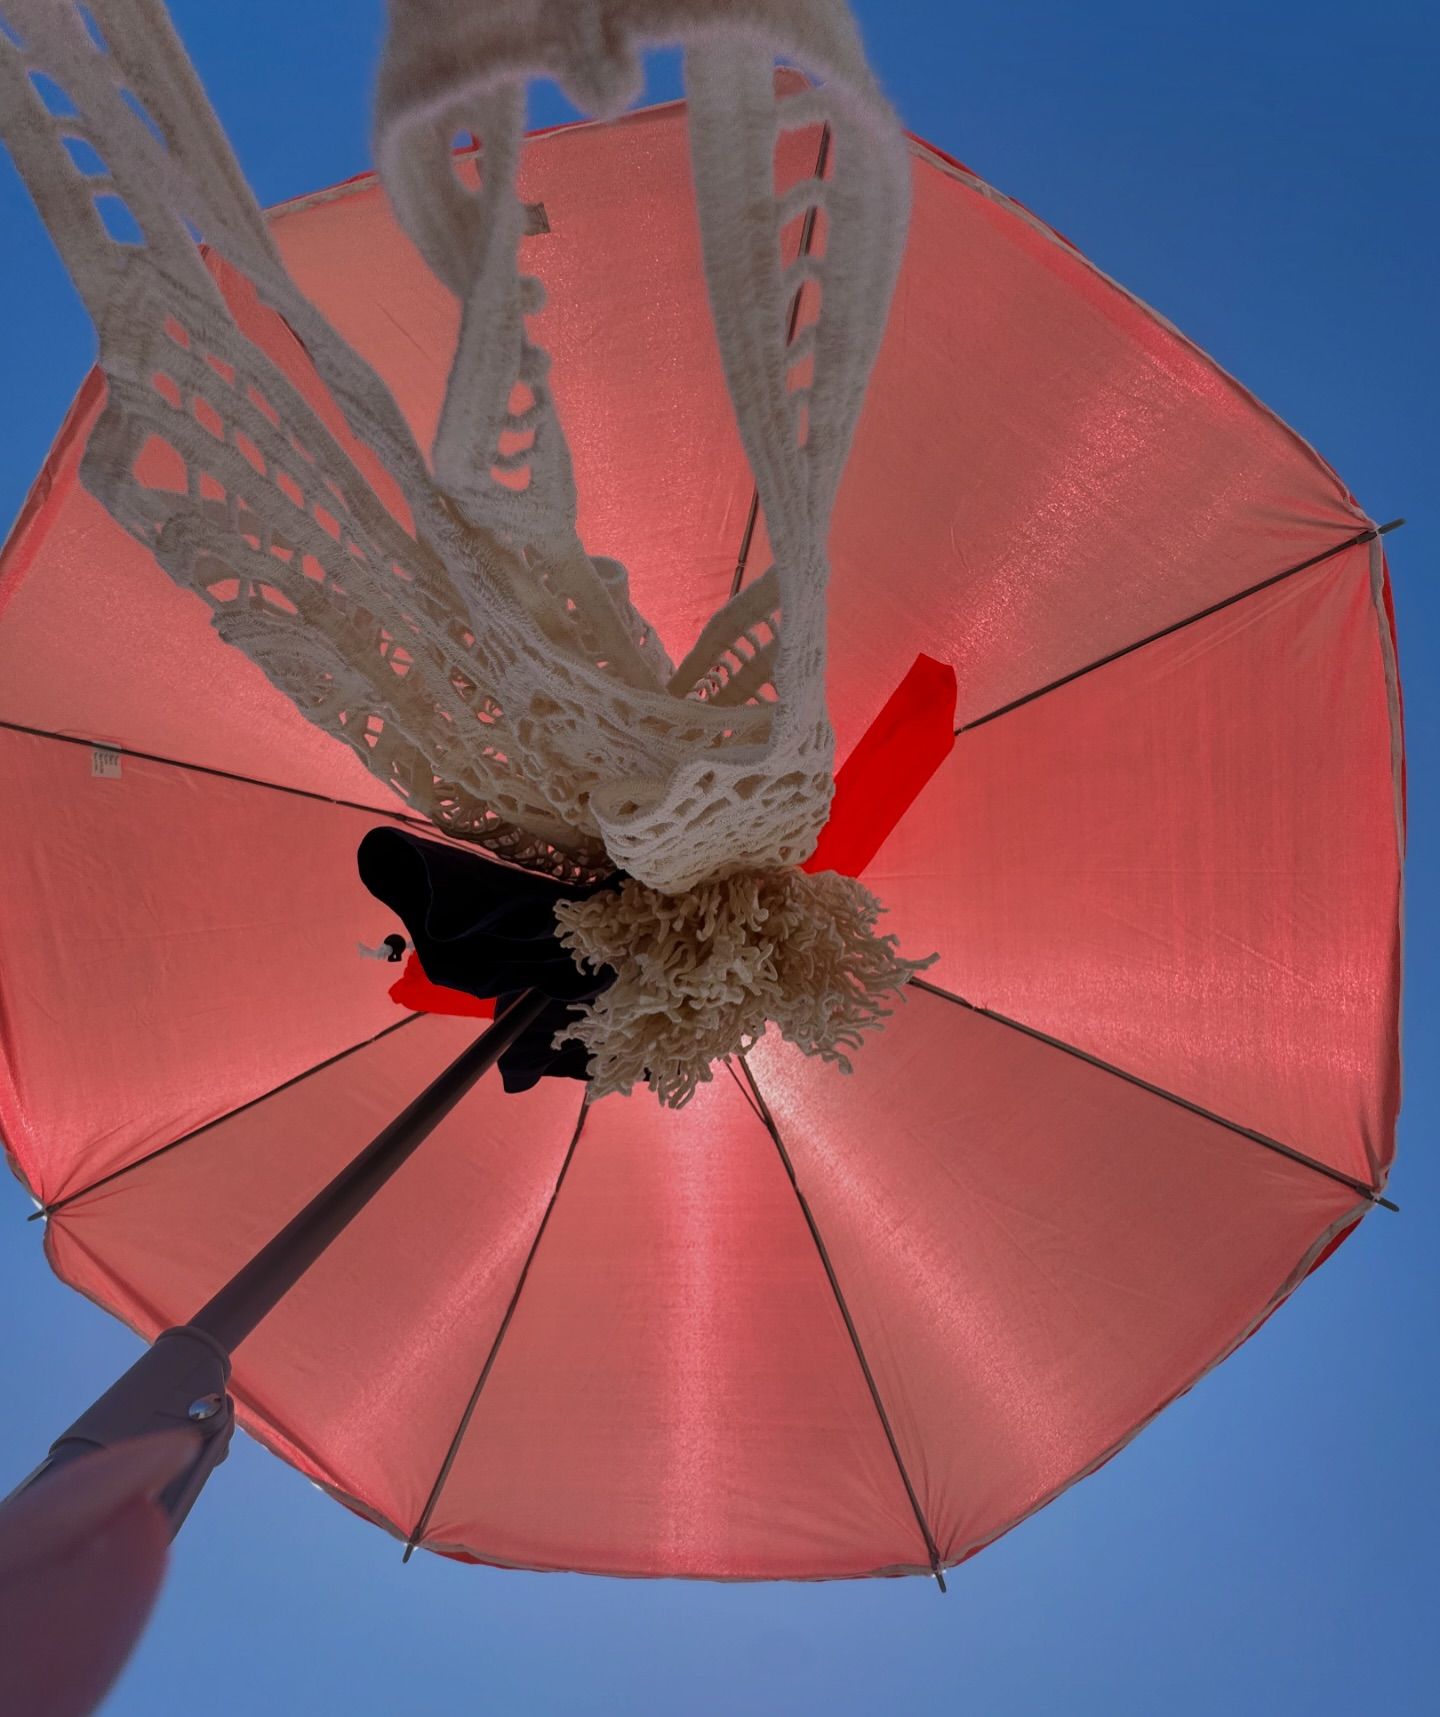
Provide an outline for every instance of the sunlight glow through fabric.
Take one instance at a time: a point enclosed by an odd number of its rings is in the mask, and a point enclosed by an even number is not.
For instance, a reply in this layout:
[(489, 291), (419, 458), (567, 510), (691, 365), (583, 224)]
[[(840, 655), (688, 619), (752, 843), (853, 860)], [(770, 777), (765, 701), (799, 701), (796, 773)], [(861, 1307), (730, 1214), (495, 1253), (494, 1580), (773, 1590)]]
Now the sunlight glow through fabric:
[[(551, 1078), (513, 1096), (488, 1074), (234, 1356), (240, 1422), (272, 1450), (404, 1544), (497, 1565), (733, 1580), (937, 1572), (962, 1561), (1099, 1465), (1256, 1330), (1384, 1194), (1397, 1113), (1403, 735), (1386, 562), (1376, 525), (1322, 458), (1206, 356), (1031, 214), (935, 148), (894, 132), (839, 5), (749, 1), (397, 5), (379, 112), (380, 172), (258, 214), (158, 7), (142, 0), (0, 0), (0, 106), (12, 150), (100, 322), (103, 367), (84, 385), (0, 558), (0, 1134), (38, 1202), (55, 1271), (147, 1337), (189, 1316), (477, 1036), (477, 1019), (403, 1012), (386, 993), (399, 968), (357, 958), (397, 928), (355, 873), (357, 846), (379, 824), (572, 881), (622, 867), (669, 891), (717, 865), (853, 864), (906, 955), (938, 954), (842, 1076), (770, 1032), (677, 1110)], [(606, 114), (634, 88), (622, 23), (685, 34), (689, 101), (517, 140), (518, 95), (480, 67), (527, 20), (552, 32), (509, 69), (557, 68), (579, 100)], [(954, 671), (958, 702), (928, 782), (875, 846), (895, 780), (865, 739), (921, 652)], [(869, 776), (860, 826), (841, 814), (850, 771)], [(824, 85), (772, 71), (777, 48)]]

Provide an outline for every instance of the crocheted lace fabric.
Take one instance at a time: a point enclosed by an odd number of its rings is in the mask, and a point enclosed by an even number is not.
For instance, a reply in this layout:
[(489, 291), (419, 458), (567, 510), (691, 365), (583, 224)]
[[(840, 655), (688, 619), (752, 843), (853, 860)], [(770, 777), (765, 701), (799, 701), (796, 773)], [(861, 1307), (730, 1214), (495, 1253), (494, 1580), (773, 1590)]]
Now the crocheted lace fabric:
[[(98, 328), (109, 399), (83, 462), (85, 484), (177, 582), (206, 600), (221, 636), (440, 829), (558, 878), (589, 879), (619, 867), (657, 890), (679, 892), (710, 876), (798, 863), (814, 846), (831, 794), (832, 738), (823, 702), (825, 546), (832, 504), (888, 307), (905, 231), (909, 179), (902, 135), (868, 71), (844, 0), (393, 0), (377, 104), (377, 165), (398, 217), (436, 275), (462, 304), (462, 323), (435, 445), (422, 453), (383, 384), (293, 286), (159, 0), (0, 0), (0, 128)], [(628, 597), (625, 569), (581, 546), (570, 458), (529, 323), (539, 292), (516, 265), (527, 214), (515, 191), (527, 77), (552, 76), (583, 110), (613, 118), (638, 96), (641, 46), (681, 43), (703, 255), (723, 363), (775, 563), (715, 614), (678, 667)], [(831, 171), (776, 192), (776, 142), (784, 131), (827, 126)], [(289, 333), (304, 386), (247, 337), (217, 285), (217, 260), (243, 281), (253, 325)], [(785, 266), (781, 235), (822, 207), (823, 246)], [(453, 170), (452, 139), (466, 131), (479, 140), (480, 188), (468, 191)], [(776, 85), (776, 60), (797, 65), (813, 82), (798, 94)], [(792, 341), (792, 303), (802, 289), (813, 301)]]

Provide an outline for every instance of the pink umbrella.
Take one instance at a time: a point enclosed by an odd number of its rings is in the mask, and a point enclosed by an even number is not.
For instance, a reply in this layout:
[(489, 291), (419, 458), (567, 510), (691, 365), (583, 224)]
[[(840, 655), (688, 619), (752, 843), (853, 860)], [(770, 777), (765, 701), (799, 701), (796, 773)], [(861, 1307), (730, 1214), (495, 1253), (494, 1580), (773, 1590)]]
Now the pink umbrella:
[[(734, 1580), (943, 1573), (1094, 1469), (1247, 1337), (1383, 1198), (1396, 1118), (1402, 774), (1399, 693), (1382, 533), (1318, 455), (1197, 349), (1036, 218), (935, 148), (910, 138), (911, 236), (830, 531), (828, 711), (882, 843), (825, 862), (864, 874), (907, 953), (939, 955), (844, 1077), (770, 1032), (677, 1110), (555, 1079), (506, 1095), (465, 1018), (402, 1011), (388, 994), (399, 968), (357, 959), (399, 926), (355, 875), (355, 847), (378, 822), (426, 826), (357, 755), (305, 719), (81, 486), (107, 386), (86, 382), (0, 563), (0, 1132), (41, 1209), (53, 1268), (148, 1338), (188, 1320), (235, 1348), (228, 1392), (247, 1431), (405, 1545), (498, 1565)], [(532, 319), (573, 458), (582, 535), (625, 561), (633, 606), (680, 649), (774, 554), (705, 313), (706, 283), (681, 105), (535, 136), (520, 161), (524, 270), (544, 282), (548, 307)], [(299, 290), (381, 378), (423, 445), (439, 423), (460, 316), (370, 174), (272, 211), (268, 231)], [(880, 719), (921, 653), (955, 670), (954, 734), (889, 804), (885, 784), (923, 729)], [(260, 306), (243, 273), (214, 253), (207, 264), (242, 332), (324, 412), (303, 334)], [(302, 1263), (227, 1282), (378, 1133), (390, 1154), (340, 1216), (330, 1201), (306, 1227)], [(784, 134), (780, 183), (813, 174), (823, 137), (819, 120)], [(382, 1130), (463, 1051), (446, 1112)], [(790, 258), (828, 255), (824, 220), (784, 225)], [(139, 450), (151, 486), (187, 480), (160, 444)], [(307, 488), (297, 505), (339, 542), (338, 508)], [(353, 452), (394, 516), (404, 507), (358, 440)]]

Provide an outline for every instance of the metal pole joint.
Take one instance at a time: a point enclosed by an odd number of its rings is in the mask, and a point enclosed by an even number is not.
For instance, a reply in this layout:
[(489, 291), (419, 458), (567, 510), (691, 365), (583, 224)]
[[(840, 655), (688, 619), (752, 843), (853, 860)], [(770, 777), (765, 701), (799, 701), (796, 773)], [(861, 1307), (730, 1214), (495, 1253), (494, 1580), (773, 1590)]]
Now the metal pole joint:
[(148, 1434), (183, 1429), (200, 1439), (195, 1460), (159, 1497), (174, 1536), (210, 1474), (226, 1457), (234, 1428), (234, 1408), (226, 1388), (230, 1372), (229, 1354), (206, 1332), (184, 1325), (163, 1332), (149, 1349), (53, 1443), (47, 1458), (22, 1488), (43, 1482), (76, 1457)]

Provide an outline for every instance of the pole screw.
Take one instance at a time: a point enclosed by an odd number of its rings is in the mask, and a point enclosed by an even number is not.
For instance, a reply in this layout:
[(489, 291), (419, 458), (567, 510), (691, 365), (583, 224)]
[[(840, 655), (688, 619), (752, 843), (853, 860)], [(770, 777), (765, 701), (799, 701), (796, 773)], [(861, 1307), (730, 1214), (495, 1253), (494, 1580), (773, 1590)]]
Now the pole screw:
[(221, 1410), (221, 1397), (215, 1393), (197, 1399), (191, 1403), (187, 1411), (188, 1418), (195, 1422), (204, 1422), (216, 1416)]

